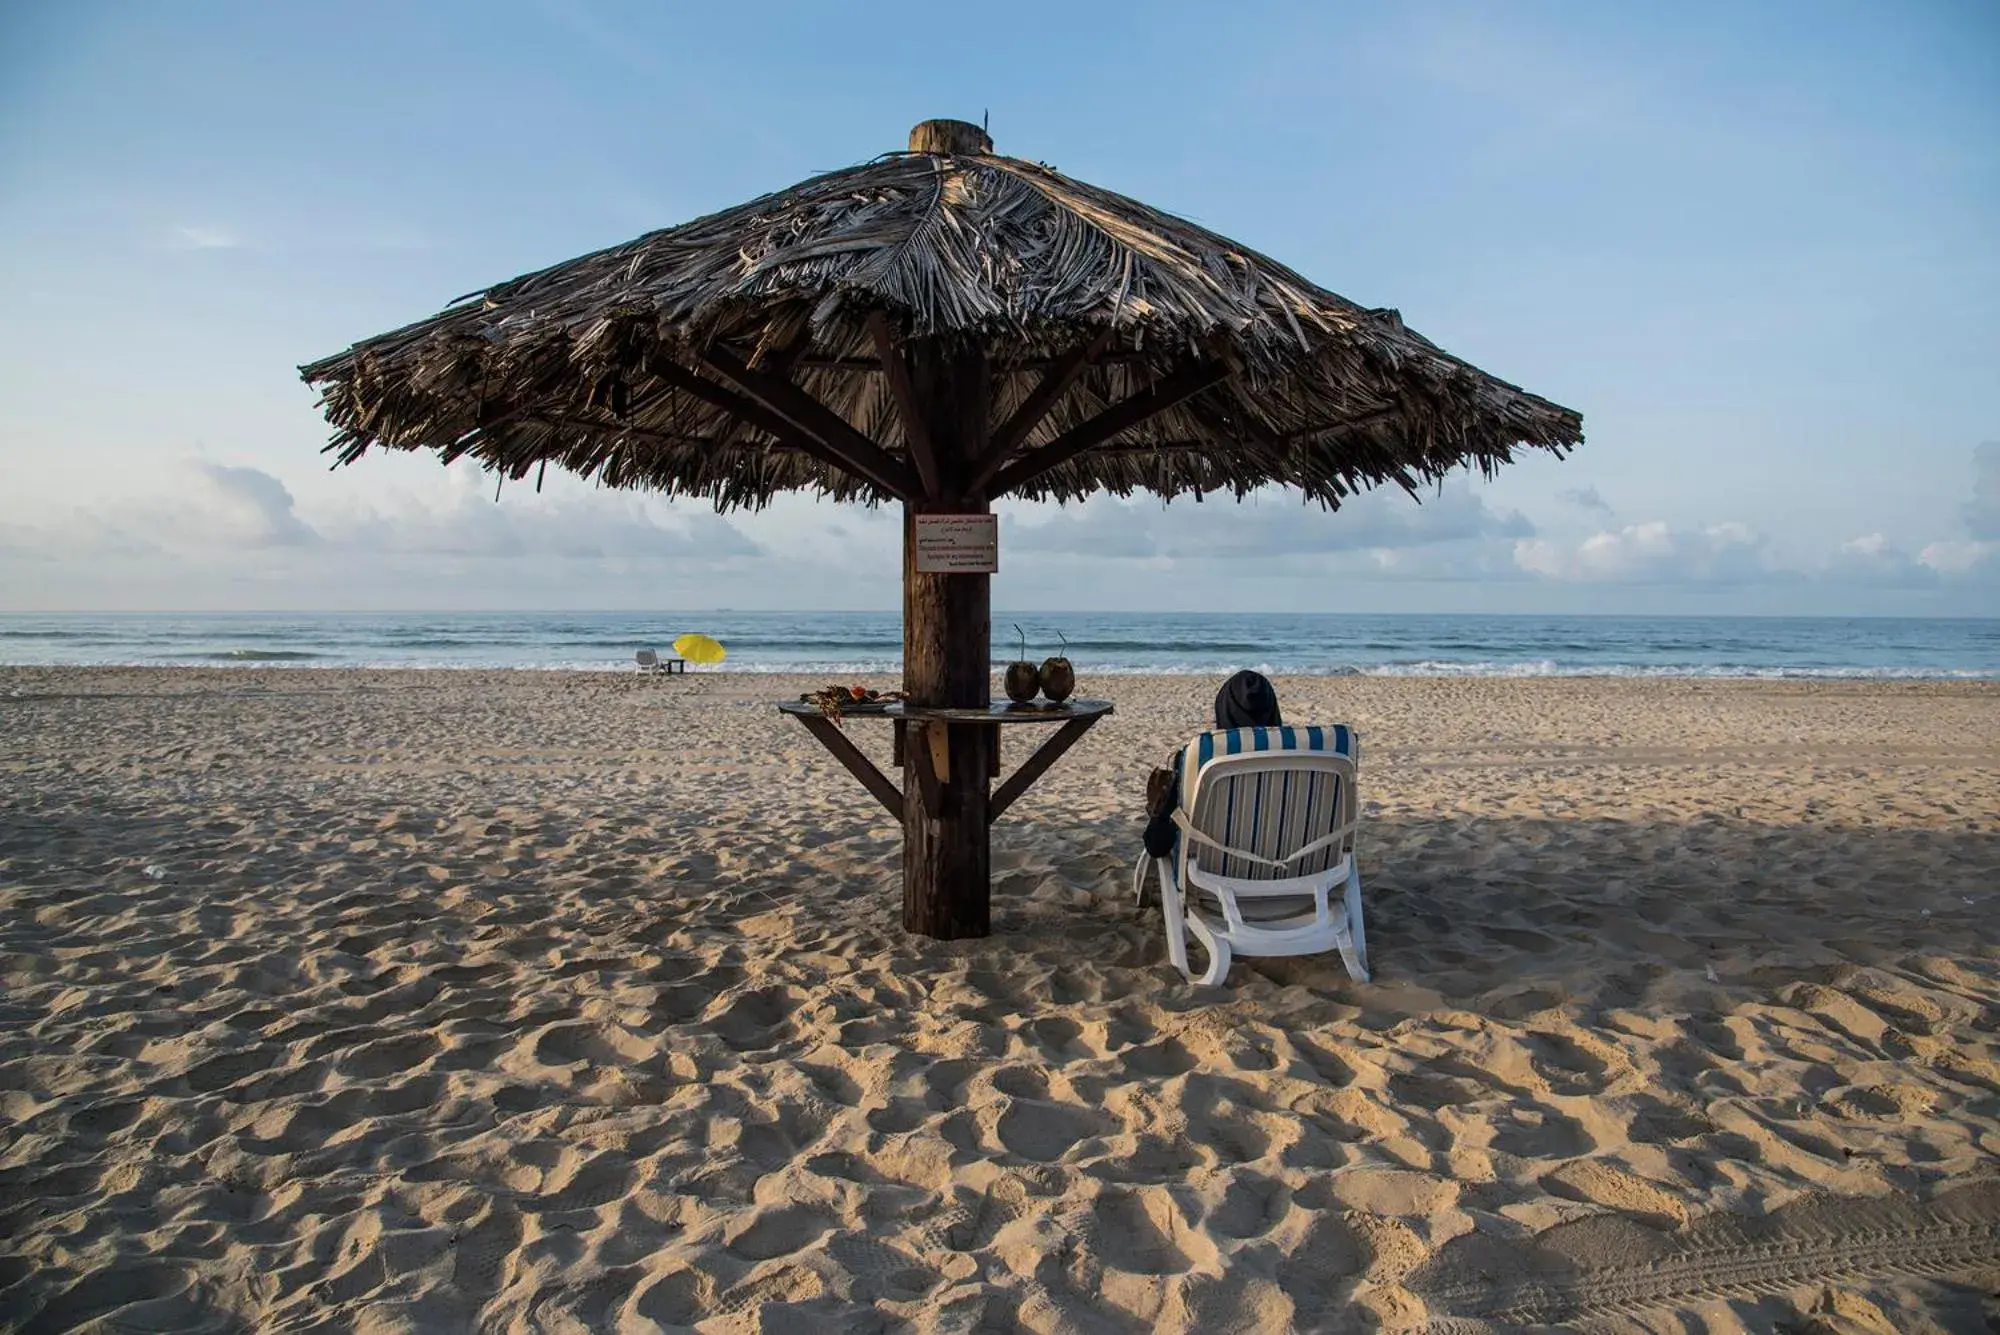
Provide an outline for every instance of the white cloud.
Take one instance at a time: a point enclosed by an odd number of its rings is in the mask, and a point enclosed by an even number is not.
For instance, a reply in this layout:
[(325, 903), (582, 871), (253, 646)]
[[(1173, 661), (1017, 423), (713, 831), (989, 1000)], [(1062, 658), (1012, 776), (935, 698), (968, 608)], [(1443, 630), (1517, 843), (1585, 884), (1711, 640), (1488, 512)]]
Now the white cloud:
[(174, 249), (193, 250), (231, 249), (239, 247), (242, 243), (237, 235), (225, 229), (209, 226), (182, 226), (174, 228), (168, 243)]
[[(699, 502), (671, 502), (552, 475), (546, 494), (510, 483), (495, 502), (494, 479), (468, 463), (370, 479), (286, 480), (255, 467), (202, 459), (144, 481), (150, 498), (39, 512), (20, 508), (0, 530), (0, 601), (17, 608), (468, 608), (732, 606), (895, 606), (902, 526), (899, 512), (781, 497), (769, 510), (723, 518)], [(1634, 600), (1697, 600), (1680, 605), (1890, 610), (1921, 606), (1979, 612), (2000, 580), (2000, 541), (1950, 539), (1904, 549), (1891, 532), (1868, 532), (1814, 552), (1783, 548), (1746, 523), (1688, 525), (1665, 520), (1541, 534), (1520, 514), (1490, 505), (1486, 490), (1458, 479), (1420, 504), (1398, 491), (1369, 492), (1330, 514), (1277, 491), (1199, 505), (1097, 497), (1078, 505), (1003, 504), (1002, 575), (995, 592), (1017, 607), (1457, 607), (1476, 582), (1481, 604), (1523, 611), (1551, 605), (1614, 611)]]
[(1766, 539), (1743, 523), (1731, 521), (1692, 530), (1677, 530), (1664, 521), (1656, 520), (1598, 532), (1573, 545), (1539, 538), (1524, 538), (1514, 544), (1514, 560), (1521, 569), (1555, 581), (1647, 584), (1733, 585), (1789, 576), (1769, 563)]
[(1878, 532), (1850, 540), (1842, 545), (1843, 552), (1865, 559), (1878, 559), (1891, 550), (1884, 535)]
[[(1255, 493), (1240, 503), (1226, 498), (1215, 503), (1165, 502), (1098, 497), (1065, 507), (1021, 507), (1006, 515), (1004, 541), (1010, 549), (1028, 553), (1105, 557), (1145, 561), (1286, 557), (1361, 552), (1397, 553), (1403, 550), (1482, 539), (1523, 537), (1533, 533), (1533, 525), (1518, 512), (1496, 513), (1467, 485), (1460, 483), (1426, 497), (1421, 504), (1398, 490), (1381, 489), (1351, 499), (1334, 513), (1300, 501), (1295, 494), (1272, 490)], [(1375, 563), (1385, 569), (1396, 565), (1394, 558), (1378, 557)]]
[(1687, 530), (1656, 520), (1601, 531), (1574, 543), (1532, 537), (1514, 543), (1513, 560), (1519, 569), (1545, 580), (1572, 584), (1674, 586), (1690, 591), (1785, 586), (1797, 589), (1812, 587), (1834, 596), (1860, 597), (1864, 591), (1933, 590), (1960, 596), (1986, 578), (2000, 578), (2000, 542), (1935, 542), (1912, 556), (1881, 531), (1848, 539), (1823, 558), (1800, 565), (1780, 563), (1765, 535), (1745, 524), (1730, 521)]
[(257, 469), (199, 461), (194, 466), (195, 476), (205, 485), (197, 491), (194, 506), (168, 512), (170, 521), (179, 525), (182, 535), (200, 545), (240, 546), (256, 548), (312, 545), (321, 541), (319, 534), (296, 515), (293, 495), (276, 477)]
[(1859, 536), (1844, 543), (1828, 562), (1826, 573), (1831, 578), (1852, 583), (1889, 587), (1927, 587), (1936, 584), (1936, 572), (1895, 545), (1883, 534), (1878, 532)]
[(2000, 575), (2000, 542), (1975, 540), (1971, 541), (1944, 541), (1928, 544), (1919, 553), (1917, 559), (1922, 565), (1942, 575), (1972, 578)]
[(1594, 485), (1589, 487), (1567, 489), (1557, 492), (1557, 499), (1586, 511), (1597, 512), (1610, 516), (1614, 513), (1613, 509), (1602, 497)]
[(441, 501), (404, 500), (385, 511), (364, 508), (322, 522), (332, 542), (362, 552), (501, 560), (547, 558), (576, 561), (673, 559), (708, 560), (755, 555), (760, 548), (737, 528), (707, 509), (656, 511), (658, 505), (630, 492), (575, 490), (540, 498), (522, 488), (510, 496), (503, 486), (496, 502), (491, 477), (465, 465), (453, 470), (455, 486)]
[(502, 604), (528, 598), (562, 604), (579, 593), (631, 600), (672, 588), (699, 590), (701, 579), (758, 557), (761, 548), (736, 527), (706, 508), (679, 508), (630, 493), (571, 488), (542, 498), (523, 488), (495, 503), (490, 478), (469, 465), (452, 469), (440, 494), (399, 496), (382, 506), (322, 507), (306, 516), (283, 481), (257, 468), (194, 460), (179, 472), (170, 498), (87, 509), (0, 531), (0, 580), (17, 606), (237, 605), (248, 599), (260, 606)]

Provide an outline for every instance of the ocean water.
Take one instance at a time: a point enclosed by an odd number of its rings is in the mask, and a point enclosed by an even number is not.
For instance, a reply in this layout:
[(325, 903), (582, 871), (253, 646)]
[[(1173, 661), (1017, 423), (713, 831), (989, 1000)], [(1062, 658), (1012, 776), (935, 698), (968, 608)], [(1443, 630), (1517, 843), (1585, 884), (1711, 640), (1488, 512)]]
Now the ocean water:
[[(1273, 674), (1508, 677), (1586, 675), (1731, 677), (2000, 679), (2000, 619), (1593, 617), (1551, 616), (995, 612), (993, 656), (997, 664), (1015, 658), (1015, 623), (1026, 633), (1028, 655), (1037, 661), (1063, 646), (1082, 672), (1215, 674), (1247, 667)], [(900, 671), (900, 617), (893, 612), (716, 612), (694, 613), (207, 614), (0, 614), (0, 664), (346, 667), (359, 666), (629, 670), (638, 648), (667, 649), (677, 634), (697, 630), (723, 640), (730, 653), (721, 671), (851, 674)]]

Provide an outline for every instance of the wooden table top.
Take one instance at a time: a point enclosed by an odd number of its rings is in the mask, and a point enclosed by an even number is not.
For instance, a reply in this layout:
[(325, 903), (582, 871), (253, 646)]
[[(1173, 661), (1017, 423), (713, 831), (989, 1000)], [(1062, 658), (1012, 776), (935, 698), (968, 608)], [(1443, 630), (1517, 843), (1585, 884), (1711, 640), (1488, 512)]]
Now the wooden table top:
[[(841, 719), (887, 718), (904, 721), (928, 721), (998, 725), (1063, 722), (1081, 718), (1095, 718), (1114, 712), (1114, 705), (1109, 701), (1093, 699), (1074, 699), (1058, 704), (1037, 701), (1027, 706), (998, 701), (983, 708), (927, 708), (894, 701), (883, 708), (865, 708), (841, 711)], [(781, 712), (799, 716), (820, 715), (819, 706), (804, 702), (782, 702), (778, 706)]]
[(909, 705), (902, 702), (892, 703), (885, 712), (888, 717), (914, 721), (939, 721), (1001, 725), (1008, 724), (1058, 722), (1081, 718), (1094, 718), (1113, 712), (1114, 705), (1109, 701), (1093, 699), (1073, 699), (1057, 704), (1039, 701), (1024, 705), (995, 702), (984, 708), (935, 708)]

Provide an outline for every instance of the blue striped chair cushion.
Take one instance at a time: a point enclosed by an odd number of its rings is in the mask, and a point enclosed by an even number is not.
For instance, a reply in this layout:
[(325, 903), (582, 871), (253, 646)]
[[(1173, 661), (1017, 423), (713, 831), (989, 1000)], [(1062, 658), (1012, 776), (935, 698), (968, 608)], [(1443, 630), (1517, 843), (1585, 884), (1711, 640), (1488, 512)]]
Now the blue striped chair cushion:
[[(1276, 773), (1229, 777), (1201, 800), (1198, 815), (1208, 833), (1223, 843), (1271, 858), (1282, 857), (1332, 831), (1341, 811), (1340, 779), (1322, 773)], [(1350, 728), (1339, 724), (1219, 730), (1199, 734), (1175, 757), (1183, 804), (1196, 792), (1195, 776), (1216, 757), (1271, 751), (1331, 752), (1355, 759), (1358, 739)], [(1282, 870), (1244, 859), (1227, 857), (1182, 841), (1182, 856), (1194, 856), (1205, 870), (1221, 875), (1256, 880), (1278, 879), (1324, 871), (1339, 859), (1340, 849), (1330, 847)]]

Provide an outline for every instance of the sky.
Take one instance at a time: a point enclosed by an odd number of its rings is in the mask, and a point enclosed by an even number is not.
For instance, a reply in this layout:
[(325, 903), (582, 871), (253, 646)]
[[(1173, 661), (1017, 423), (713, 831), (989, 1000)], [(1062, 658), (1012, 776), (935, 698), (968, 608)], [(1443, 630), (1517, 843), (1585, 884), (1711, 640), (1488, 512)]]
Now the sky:
[(674, 5), (622, 0), (350, 0), (340, 6), (21, 0), (0, 17), (0, 610), (888, 609), (898, 605), (897, 514), (791, 496), (750, 514), (551, 479), (540, 494), (423, 456), (376, 454), (336, 471), (319, 452), (329, 432), (296, 368), (500, 280), (901, 147), (920, 118), (988, 119), (997, 147), (1229, 234), (1363, 305), (1397, 307), (1411, 327), (1478, 366), (1582, 412), (1587, 442), (1563, 461), (1538, 453), (1488, 481), (1459, 474), (1423, 500), (1371, 492), (1330, 515), (1276, 490), (1236, 503), (1097, 498), (1076, 506), (1004, 504), (996, 608), (2000, 616), (2000, 9), (1987, 0), (1644, 5), (1538, 2), (904, 5)]

